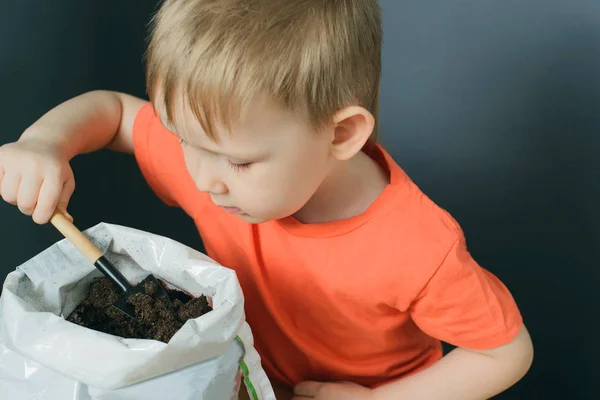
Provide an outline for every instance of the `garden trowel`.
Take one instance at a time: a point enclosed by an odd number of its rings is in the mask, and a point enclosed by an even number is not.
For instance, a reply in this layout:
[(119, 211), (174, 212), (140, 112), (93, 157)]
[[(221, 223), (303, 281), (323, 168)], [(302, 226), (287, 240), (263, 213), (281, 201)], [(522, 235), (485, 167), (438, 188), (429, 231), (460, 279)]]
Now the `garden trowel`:
[(151, 295), (155, 300), (163, 297), (167, 305), (172, 307), (171, 300), (166, 290), (159, 280), (151, 274), (138, 284), (133, 286), (90, 240), (66, 217), (58, 209), (53, 215), (50, 221), (85, 257), (90, 262), (118, 287), (121, 294), (117, 300), (112, 305), (132, 318), (137, 320), (135, 310), (132, 304), (128, 303), (127, 299), (131, 296), (137, 293), (146, 293), (144, 285), (148, 282), (154, 282), (157, 290)]

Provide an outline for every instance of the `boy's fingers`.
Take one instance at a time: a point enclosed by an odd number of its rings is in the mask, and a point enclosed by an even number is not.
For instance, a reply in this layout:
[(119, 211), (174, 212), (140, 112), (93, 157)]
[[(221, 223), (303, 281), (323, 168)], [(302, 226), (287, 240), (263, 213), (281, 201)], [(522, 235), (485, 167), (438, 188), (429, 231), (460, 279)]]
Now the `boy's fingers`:
[(45, 178), (40, 189), (37, 205), (35, 210), (32, 216), (34, 221), (39, 224), (44, 224), (49, 220), (57, 206), (61, 195), (61, 191), (63, 187), (59, 179), (51, 178)]
[(10, 174), (5, 174), (3, 177), (0, 188), (0, 193), (4, 201), (14, 205), (18, 204), (17, 203), (17, 196), (20, 183), (21, 179), (21, 175), (12, 173)]
[(75, 189), (75, 182), (73, 178), (69, 178), (64, 184), (62, 190), (58, 203), (57, 208), (68, 218), (73, 222), (73, 217), (68, 213), (67, 208), (70, 201), (72, 195)]
[(22, 213), (26, 215), (30, 215), (34, 212), (39, 194), (41, 183), (42, 185), (42, 178), (37, 176), (31, 177), (26, 176), (21, 179), (17, 196), (17, 205), (19, 209)]

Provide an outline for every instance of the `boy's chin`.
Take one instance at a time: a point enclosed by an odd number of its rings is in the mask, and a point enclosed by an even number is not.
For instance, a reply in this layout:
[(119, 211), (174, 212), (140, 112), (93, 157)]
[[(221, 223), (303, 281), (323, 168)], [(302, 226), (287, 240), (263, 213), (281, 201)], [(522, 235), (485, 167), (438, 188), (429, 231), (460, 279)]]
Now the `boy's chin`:
[(269, 221), (268, 219), (264, 219), (255, 217), (247, 214), (238, 214), (237, 217), (248, 223), (253, 224), (258, 224), (263, 223)]
[(268, 216), (263, 215), (262, 217), (258, 217), (253, 215), (250, 215), (244, 212), (240, 212), (242, 213), (236, 214), (237, 217), (248, 223), (253, 224), (258, 224), (265, 223), (271, 221), (280, 220), (288, 217), (293, 214), (278, 213), (274, 213)]

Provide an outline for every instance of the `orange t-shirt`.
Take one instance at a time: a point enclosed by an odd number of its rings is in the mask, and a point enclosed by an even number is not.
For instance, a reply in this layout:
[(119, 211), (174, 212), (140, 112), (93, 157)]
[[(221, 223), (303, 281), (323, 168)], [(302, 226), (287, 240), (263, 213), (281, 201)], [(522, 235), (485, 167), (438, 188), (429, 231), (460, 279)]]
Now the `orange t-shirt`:
[(137, 161), (149, 184), (161, 199), (170, 205), (180, 207), (194, 219), (210, 257), (236, 272), (245, 297), (245, 309), (264, 368), (271, 378), (290, 385), (306, 380), (333, 381), (345, 380), (372, 387), (400, 378), (429, 366), (442, 357), (440, 341), (471, 349), (487, 349), (504, 345), (516, 336), (522, 325), (522, 317), (509, 291), (495, 276), (480, 267), (469, 254), (462, 231), (454, 219), (425, 196), (380, 146), (375, 147), (371, 155), (389, 174), (391, 183), (365, 213), (352, 218), (323, 224), (303, 224), (291, 217), (256, 225), (247, 223), (215, 206), (207, 195), (197, 189), (186, 168), (178, 138), (163, 127), (149, 103), (141, 109), (135, 121), (133, 136)]

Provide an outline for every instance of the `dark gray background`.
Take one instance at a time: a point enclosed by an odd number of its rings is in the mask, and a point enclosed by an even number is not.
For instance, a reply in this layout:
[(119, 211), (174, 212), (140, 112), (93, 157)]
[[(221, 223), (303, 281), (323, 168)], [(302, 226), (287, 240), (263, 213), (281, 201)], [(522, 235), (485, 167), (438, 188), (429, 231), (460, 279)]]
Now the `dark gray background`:
[[(600, 188), (598, 184), (600, 164), (600, 0), (415, 1), (383, 0), (385, 38), (381, 117), (383, 143), (423, 190), (462, 224), (474, 256), (508, 285), (520, 305), (534, 340), (537, 358), (526, 378), (498, 399), (598, 399), (600, 394), (597, 383), (599, 351), (596, 343), (600, 274), (598, 270), (600, 227)], [(0, 108), (2, 115), (1, 143), (16, 140), (23, 130), (49, 108), (84, 91), (100, 88), (121, 90), (144, 97), (142, 56), (147, 24), (156, 1), (3, 0), (0, 18)], [(147, 188), (131, 158), (104, 152), (74, 159), (77, 187), (70, 209), (81, 229), (102, 221), (123, 224), (169, 236), (200, 249), (201, 243), (192, 224), (179, 210), (164, 207)], [(49, 226), (39, 227), (8, 204), (0, 204), (0, 278), (61, 237)]]

